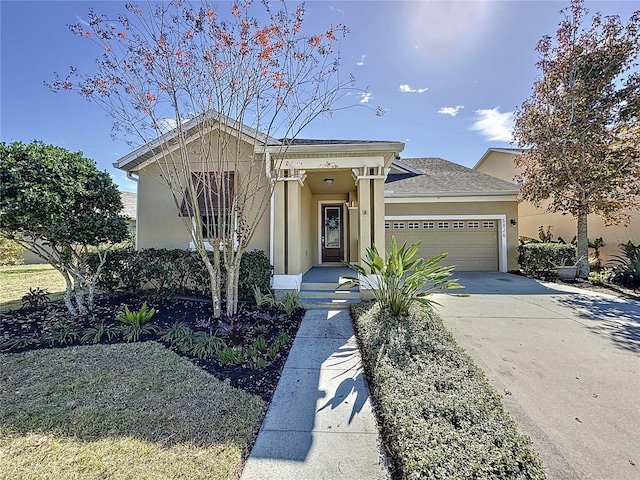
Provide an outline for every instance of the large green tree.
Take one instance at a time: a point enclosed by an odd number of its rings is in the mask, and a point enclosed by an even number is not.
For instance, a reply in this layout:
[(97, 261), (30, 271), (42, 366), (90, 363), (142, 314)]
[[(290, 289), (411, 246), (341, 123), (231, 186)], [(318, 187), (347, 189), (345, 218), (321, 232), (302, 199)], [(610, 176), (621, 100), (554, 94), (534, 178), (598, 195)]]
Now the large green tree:
[(542, 77), (534, 83), (532, 96), (524, 102), (516, 115), (514, 138), (526, 152), (515, 160), (515, 165), (523, 172), (524, 182), (520, 197), (538, 206), (547, 203), (549, 211), (567, 213), (577, 219), (578, 277), (586, 278), (589, 272), (587, 217), (594, 212), (608, 225), (629, 221), (628, 209), (638, 208), (640, 191), (640, 130), (638, 126), (640, 107), (640, 72), (637, 67), (640, 51), (640, 11), (634, 13), (625, 26), (618, 16), (603, 17), (599, 14), (593, 15), (589, 29), (582, 26), (588, 13), (582, 0), (574, 0), (562, 12), (565, 18), (559, 25), (554, 39), (544, 36), (536, 46), (541, 58), (537, 64)]
[[(98, 248), (102, 245), (124, 241), (128, 236), (126, 220), (120, 213), (122, 206), (120, 194), (110, 176), (105, 172), (98, 171), (93, 161), (84, 157), (81, 152), (73, 153), (62, 148), (35, 141), (29, 144), (18, 142), (0, 145), (0, 236), (12, 240), (46, 260), (63, 275), (66, 282), (65, 303), (70, 312), (84, 314), (93, 308), (95, 283), (100, 270), (89, 269), (87, 264), (89, 249), (97, 250), (104, 264), (104, 252)], [(88, 300), (84, 297), (88, 290)]]

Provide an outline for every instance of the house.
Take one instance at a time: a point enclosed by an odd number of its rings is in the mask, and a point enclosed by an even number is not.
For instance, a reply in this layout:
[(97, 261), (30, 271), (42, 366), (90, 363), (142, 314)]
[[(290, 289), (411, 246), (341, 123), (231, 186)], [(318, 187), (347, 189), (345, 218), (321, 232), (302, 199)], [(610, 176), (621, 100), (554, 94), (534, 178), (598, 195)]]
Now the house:
[(137, 194), (130, 192), (120, 192), (121, 199), (123, 204), (123, 208), (121, 214), (126, 217), (129, 232), (135, 232), (136, 228), (137, 208)]
[[(540, 226), (546, 228), (550, 226), (553, 237), (556, 241), (560, 237), (567, 242), (571, 241), (577, 233), (577, 221), (569, 215), (548, 212), (544, 206), (539, 208), (535, 207), (530, 202), (524, 201), (519, 204), (518, 211), (518, 220), (519, 234), (524, 237), (539, 238), (538, 230)], [(591, 241), (602, 236), (605, 246), (600, 250), (603, 261), (609, 260), (611, 256), (620, 254), (619, 245), (631, 241), (635, 244), (640, 244), (640, 210), (627, 211), (631, 217), (631, 221), (628, 225), (606, 226), (602, 220), (595, 214), (588, 215), (588, 236)], [(518, 172), (515, 168), (513, 163), (515, 156), (523, 154), (523, 150), (519, 149), (499, 148), (489, 148), (473, 168), (477, 171), (485, 173), (517, 185)]]
[[(246, 181), (248, 167), (259, 163), (256, 175), (265, 177), (251, 189), (257, 200), (246, 213), (254, 213), (263, 205), (267, 205), (254, 230), (249, 249), (260, 249), (267, 252), (274, 269), (273, 289), (299, 289), (303, 274), (315, 266), (331, 266), (346, 261), (358, 262), (373, 244), (383, 253), (392, 234), (400, 242), (422, 240), (420, 255), (427, 256), (449, 251), (448, 264), (456, 264), (460, 270), (508, 270), (517, 268), (517, 186), (441, 159), (399, 159), (404, 143), (391, 141), (334, 140), (278, 140), (267, 137), (245, 126), (221, 121), (212, 126), (205, 137), (196, 133), (196, 119), (183, 127), (190, 150), (214, 152), (221, 139), (240, 153), (233, 173), (236, 184)], [(185, 226), (185, 218), (197, 211), (178, 202), (160, 180), (168, 174), (163, 168), (168, 156), (178, 149), (175, 134), (167, 134), (120, 159), (113, 165), (138, 180), (137, 248), (190, 248), (190, 236)], [(190, 169), (197, 172), (203, 166), (194, 158)], [(266, 187), (273, 181), (273, 193)]]

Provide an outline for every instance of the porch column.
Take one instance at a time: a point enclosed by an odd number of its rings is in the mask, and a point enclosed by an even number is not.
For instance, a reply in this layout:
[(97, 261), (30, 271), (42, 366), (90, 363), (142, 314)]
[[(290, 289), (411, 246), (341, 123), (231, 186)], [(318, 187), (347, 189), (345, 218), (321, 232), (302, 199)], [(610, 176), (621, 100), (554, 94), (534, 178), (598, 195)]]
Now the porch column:
[(358, 261), (366, 257), (366, 252), (367, 248), (371, 247), (371, 214), (370, 180), (366, 179), (360, 179), (358, 183), (359, 218), (359, 238)]
[(287, 270), (286, 274), (293, 275), (301, 274), (301, 247), (302, 225), (301, 202), (301, 183), (298, 181), (286, 181), (287, 193)]
[(358, 204), (357, 192), (349, 192), (349, 203), (350, 207), (348, 209), (349, 229), (348, 233), (349, 249), (349, 254), (348, 258), (350, 262), (358, 263), (360, 261), (358, 245), (359, 243), (359, 208), (354, 206)]
[(274, 256), (273, 260), (274, 264), (274, 275), (282, 275), (286, 274), (285, 269), (285, 223), (286, 219), (285, 210), (286, 205), (285, 198), (285, 181), (279, 181), (275, 184), (273, 193), (274, 203), (274, 244), (273, 248)]
[(384, 181), (384, 179), (379, 179), (377, 178), (372, 180), (373, 186), (372, 216), (373, 239), (373, 243), (382, 257), (386, 259), (385, 231), (384, 227), (385, 221)]

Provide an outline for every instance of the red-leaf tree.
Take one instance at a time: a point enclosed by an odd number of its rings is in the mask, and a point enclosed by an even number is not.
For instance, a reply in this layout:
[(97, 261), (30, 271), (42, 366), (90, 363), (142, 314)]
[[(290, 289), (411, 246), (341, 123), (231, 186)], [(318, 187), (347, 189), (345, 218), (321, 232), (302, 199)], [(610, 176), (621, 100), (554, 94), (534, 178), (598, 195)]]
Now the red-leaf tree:
[[(336, 37), (348, 34), (346, 26), (337, 25), (317, 34), (308, 35), (303, 27), (304, 5), (288, 12), (285, 3), (275, 12), (266, 1), (254, 6), (251, 1), (231, 3), (230, 11), (219, 11), (206, 1), (193, 5), (177, 0), (144, 10), (133, 3), (126, 3), (127, 12), (114, 19), (90, 11), (88, 28), (81, 24), (71, 25), (71, 32), (97, 43), (102, 51), (96, 74), (82, 74), (73, 67), (66, 79), (56, 76), (50, 87), (54, 90), (76, 90), (87, 98), (98, 102), (114, 118), (114, 133), (137, 139), (151, 148), (161, 170), (159, 180), (172, 191), (177, 209), (189, 210), (182, 218), (210, 275), (214, 317), (221, 315), (222, 263), (226, 272), (227, 316), (237, 312), (238, 273), (241, 258), (269, 204), (279, 167), (275, 162), (301, 130), (318, 116), (330, 114), (339, 100), (353, 84), (353, 78), (340, 79)], [(269, 159), (264, 150), (276, 135), (287, 140), (276, 142), (283, 151)], [(197, 214), (198, 210), (223, 213), (206, 218)], [(212, 260), (207, 253), (207, 243), (214, 246)], [(249, 154), (246, 142), (252, 143)]]
[(533, 84), (533, 92), (516, 113), (514, 137), (526, 152), (515, 160), (515, 164), (523, 173), (525, 180), (521, 190), (521, 198), (539, 206), (548, 201), (548, 210), (562, 212), (577, 218), (578, 276), (585, 279), (589, 274), (587, 217), (591, 212), (599, 215), (608, 225), (629, 221), (628, 208), (638, 208), (640, 191), (640, 130), (638, 126), (640, 107), (640, 73), (637, 68), (640, 51), (640, 11), (634, 13), (625, 27), (618, 16), (602, 17), (599, 13), (593, 17), (591, 26), (587, 29), (582, 27), (587, 13), (582, 0), (572, 0), (570, 6), (562, 11), (565, 17), (559, 25), (554, 41), (550, 36), (543, 37), (536, 47), (541, 57), (537, 64), (543, 76)]

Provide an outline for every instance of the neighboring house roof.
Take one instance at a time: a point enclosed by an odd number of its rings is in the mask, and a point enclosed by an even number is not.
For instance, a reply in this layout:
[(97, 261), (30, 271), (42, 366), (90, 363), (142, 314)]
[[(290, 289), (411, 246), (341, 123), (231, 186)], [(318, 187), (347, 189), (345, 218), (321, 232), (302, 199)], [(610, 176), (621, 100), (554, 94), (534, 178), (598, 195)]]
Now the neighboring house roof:
[(402, 158), (401, 164), (413, 170), (406, 173), (390, 173), (387, 177), (385, 184), (385, 197), (417, 197), (424, 196), (501, 195), (517, 194), (519, 190), (516, 186), (510, 183), (489, 175), (440, 158), (428, 158), (406, 159)]
[(123, 204), (123, 209), (121, 210), (121, 214), (130, 219), (135, 220), (137, 219), (137, 194), (130, 192), (120, 192), (121, 199)]
[(527, 151), (526, 149), (510, 148), (489, 148), (476, 164), (473, 167), (474, 170), (477, 170), (480, 166), (491, 153), (494, 152), (510, 154), (519, 155)]

